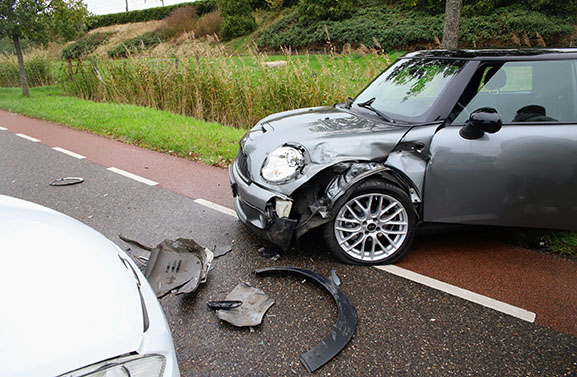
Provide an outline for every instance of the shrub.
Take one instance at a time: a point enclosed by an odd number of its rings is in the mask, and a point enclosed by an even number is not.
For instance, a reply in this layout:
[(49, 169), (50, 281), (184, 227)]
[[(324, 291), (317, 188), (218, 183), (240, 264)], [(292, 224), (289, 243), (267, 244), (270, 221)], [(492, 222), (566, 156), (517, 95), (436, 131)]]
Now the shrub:
[(256, 27), (256, 22), (251, 12), (251, 7), (250, 0), (219, 0), (218, 4), (220, 13), (223, 18), (223, 22), (221, 30), (221, 35), (224, 40), (229, 40), (251, 33)]
[(93, 52), (96, 48), (107, 40), (113, 33), (93, 33), (85, 35), (85, 37), (74, 42), (63, 48), (61, 54), (64, 60), (78, 60)]
[[(261, 32), (255, 40), (260, 48), (279, 49), (283, 47), (302, 48), (325, 48), (330, 40), (330, 46), (342, 46), (348, 43), (357, 48), (362, 45), (387, 51), (403, 49), (436, 47), (442, 35), (443, 15), (431, 15), (425, 12), (412, 10), (408, 11), (383, 6), (359, 9), (349, 18), (340, 22), (328, 21), (318, 21), (308, 25), (300, 24), (296, 12), (277, 21)], [(524, 45), (543, 45), (538, 41), (541, 37), (545, 45), (551, 47), (561, 47), (569, 45), (565, 40), (571, 35), (573, 28), (569, 23), (560, 18), (526, 10), (517, 7), (502, 8), (488, 16), (462, 17), (459, 36), (460, 47), (510, 47), (517, 46), (514, 35), (528, 36)]]
[[(37, 86), (50, 85), (54, 83), (54, 77), (50, 60), (45, 56), (41, 54), (37, 54), (33, 55), (25, 56), (25, 68), (29, 85), (33, 87)], [(15, 56), (8, 56), (0, 55), (0, 87), (16, 87), (20, 86), (19, 77), (19, 67)]]
[(107, 51), (108, 56), (112, 58), (119, 58), (126, 57), (131, 54), (143, 51), (151, 48), (159, 44), (162, 40), (162, 35), (158, 32), (152, 31), (127, 40)]
[(171, 12), (177, 8), (182, 7), (194, 7), (198, 16), (204, 15), (213, 11), (217, 8), (216, 4), (216, 0), (200, 0), (198, 1), (178, 4), (170, 6), (151, 8), (143, 10), (132, 11), (113, 14), (103, 15), (88, 17), (87, 21), (88, 29), (93, 29), (101, 27), (113, 25), (156, 20), (160, 20), (170, 15)]
[(349, 16), (354, 12), (356, 0), (300, 0), (298, 6), (299, 19), (301, 23), (307, 25), (317, 21), (328, 20), (341, 20)]
[(193, 30), (197, 22), (198, 16), (194, 7), (180, 7), (173, 10), (170, 15), (163, 19), (163, 22), (157, 31), (161, 32), (165, 38), (174, 37)]
[(216, 34), (220, 33), (223, 22), (223, 19), (218, 11), (214, 11), (202, 16), (198, 19), (195, 26), (193, 30), (196, 37), (201, 37), (207, 35)]

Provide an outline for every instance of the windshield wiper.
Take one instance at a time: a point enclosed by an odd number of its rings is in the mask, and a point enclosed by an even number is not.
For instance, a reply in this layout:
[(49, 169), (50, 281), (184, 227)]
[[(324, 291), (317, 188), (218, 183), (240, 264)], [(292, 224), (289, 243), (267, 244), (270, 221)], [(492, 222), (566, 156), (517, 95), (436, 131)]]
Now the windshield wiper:
[(391, 123), (395, 123), (395, 121), (386, 114), (383, 112), (373, 107), (372, 106), (372, 105), (376, 99), (376, 97), (374, 97), (362, 103), (358, 103), (357, 106), (373, 111), (375, 113), (384, 120)]

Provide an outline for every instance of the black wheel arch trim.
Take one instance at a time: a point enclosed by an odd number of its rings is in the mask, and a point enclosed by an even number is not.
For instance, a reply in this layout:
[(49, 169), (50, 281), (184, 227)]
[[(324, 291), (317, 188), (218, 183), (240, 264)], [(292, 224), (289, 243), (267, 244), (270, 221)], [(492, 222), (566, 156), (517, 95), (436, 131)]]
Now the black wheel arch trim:
[(285, 273), (301, 275), (310, 278), (315, 281), (327, 290), (332, 296), (335, 301), (338, 311), (338, 317), (334, 326), (328, 334), (324, 337), (322, 341), (300, 356), (301, 362), (310, 373), (314, 372), (333, 358), (346, 346), (354, 334), (358, 319), (358, 315), (356, 309), (345, 292), (324, 276), (309, 270), (293, 267), (273, 267), (269, 268), (265, 268), (254, 271), (256, 276), (260, 276), (269, 275), (275, 273)]

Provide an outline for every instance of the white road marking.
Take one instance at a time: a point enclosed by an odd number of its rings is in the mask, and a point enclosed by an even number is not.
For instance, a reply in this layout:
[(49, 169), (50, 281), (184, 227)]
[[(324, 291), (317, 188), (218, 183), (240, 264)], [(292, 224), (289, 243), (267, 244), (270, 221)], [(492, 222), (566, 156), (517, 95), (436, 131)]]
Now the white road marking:
[(53, 147), (52, 149), (68, 155), (75, 158), (79, 159), (83, 159), (86, 157), (71, 151), (58, 147)]
[(536, 315), (535, 313), (514, 306), (455, 286), (393, 265), (386, 265), (382, 266), (375, 266), (376, 268), (438, 290), (492, 309), (532, 323), (535, 321)]
[(7, 128), (5, 128), (1, 126), (0, 127), (0, 131), (7, 131)]
[(154, 186), (158, 184), (159, 183), (139, 176), (125, 171), (114, 167), (111, 167), (106, 169), (115, 173), (119, 174), (132, 179), (148, 185), (150, 186)]
[(21, 133), (17, 133), (16, 136), (18, 136), (27, 140), (34, 142), (40, 142), (40, 140), (27, 135)]
[(233, 217), (237, 218), (236, 212), (235, 211), (231, 209), (212, 202), (200, 198), (193, 201), (198, 204), (199, 204), (217, 211)]

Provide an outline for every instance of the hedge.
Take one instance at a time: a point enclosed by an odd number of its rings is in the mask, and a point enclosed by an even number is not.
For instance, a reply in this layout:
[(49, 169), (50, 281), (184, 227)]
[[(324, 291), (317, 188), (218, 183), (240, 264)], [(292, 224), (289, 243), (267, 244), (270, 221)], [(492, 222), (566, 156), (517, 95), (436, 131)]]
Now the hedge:
[(142, 22), (162, 19), (168, 16), (175, 8), (191, 6), (196, 8), (198, 16), (209, 13), (218, 8), (215, 0), (200, 0), (194, 2), (182, 3), (170, 6), (152, 8), (112, 14), (92, 16), (87, 18), (87, 25), (89, 30), (95, 29), (100, 27), (137, 22)]

